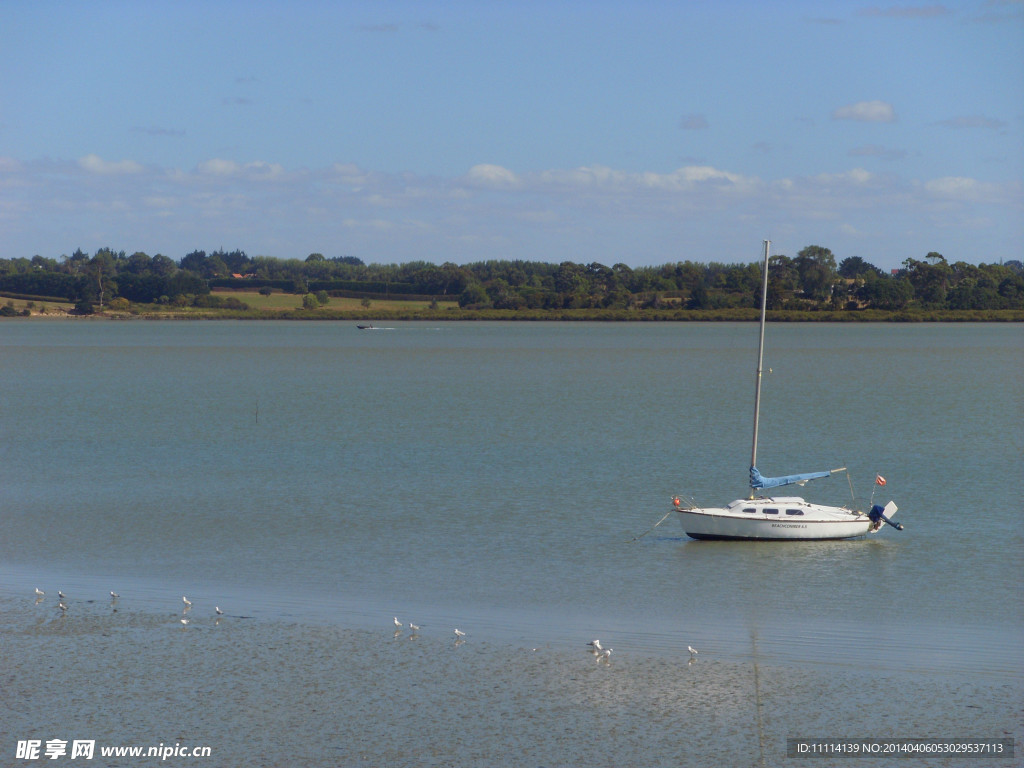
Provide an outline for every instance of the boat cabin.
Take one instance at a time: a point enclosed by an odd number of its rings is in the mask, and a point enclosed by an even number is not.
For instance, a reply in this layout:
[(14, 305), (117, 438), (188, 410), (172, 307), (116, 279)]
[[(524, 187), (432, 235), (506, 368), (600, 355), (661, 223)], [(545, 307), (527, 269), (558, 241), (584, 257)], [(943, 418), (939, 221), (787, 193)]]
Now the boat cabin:
[(805, 515), (806, 511), (810, 506), (802, 497), (776, 497), (774, 498), (748, 499), (735, 500), (728, 507), (729, 512), (740, 512), (747, 514), (777, 515), (781, 517), (799, 517)]

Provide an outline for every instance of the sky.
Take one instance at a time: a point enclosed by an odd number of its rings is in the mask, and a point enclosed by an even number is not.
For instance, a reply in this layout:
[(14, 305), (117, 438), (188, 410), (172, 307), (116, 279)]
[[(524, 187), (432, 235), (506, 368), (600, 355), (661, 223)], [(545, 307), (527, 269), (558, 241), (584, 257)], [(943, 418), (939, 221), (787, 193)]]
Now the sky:
[(936, 251), (952, 262), (992, 263), (1024, 257), (1024, 0), (871, 1), (843, 0), (523, 0), (453, 1), (153, 0), (6, 0), (0, 4), (0, 258), (58, 257), (105, 248), (180, 258), (192, 251), (224, 249), (280, 258), (356, 256), (367, 263), (466, 263), (498, 259), (656, 266), (679, 261), (746, 263), (757, 261), (765, 238), (774, 252), (793, 256), (808, 244), (830, 248), (838, 261), (856, 255), (887, 271)]

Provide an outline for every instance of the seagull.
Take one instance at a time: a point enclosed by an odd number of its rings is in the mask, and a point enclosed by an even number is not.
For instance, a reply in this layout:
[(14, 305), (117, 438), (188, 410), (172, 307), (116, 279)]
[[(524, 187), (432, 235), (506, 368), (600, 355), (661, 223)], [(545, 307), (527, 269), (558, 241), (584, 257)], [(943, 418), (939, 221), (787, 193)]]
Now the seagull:
[(603, 648), (600, 643), (599, 639), (595, 639), (587, 644), (593, 648), (592, 653), (596, 654), (602, 652)]
[(192, 602), (185, 596), (182, 597), (183, 602), (186, 607), (190, 607), (192, 606)]
[(410, 622), (408, 626), (412, 631), (418, 631), (420, 628), (420, 626)]
[(401, 629), (404, 626), (402, 622), (396, 617), (394, 617), (394, 624), (397, 628)]
[(45, 596), (45, 592), (39, 589), (40, 588), (35, 588), (35, 593), (38, 597), (42, 597)]
[(58, 596), (60, 600), (66, 599), (66, 596), (62, 591), (58, 590)]
[(183, 626), (187, 626), (190, 622), (190, 619), (186, 618), (182, 618), (181, 620), (180, 618), (180, 622)]
[(117, 600), (120, 596), (119, 594), (113, 591), (110, 591), (110, 596), (112, 600)]
[(223, 615), (224, 612), (220, 608), (219, 606), (215, 606), (215, 611), (218, 616)]
[(456, 628), (455, 630), (454, 628), (454, 634), (459, 638), (464, 638), (466, 633)]
[(599, 656), (599, 661), (610, 662), (610, 656), (612, 652), (612, 648), (603, 649), (603, 650)]
[(68, 606), (66, 604), (61, 601), (58, 605), (59, 609), (64, 613), (68, 610)]
[(694, 656), (698, 654), (698, 651), (691, 646), (688, 646), (688, 650), (691, 656)]

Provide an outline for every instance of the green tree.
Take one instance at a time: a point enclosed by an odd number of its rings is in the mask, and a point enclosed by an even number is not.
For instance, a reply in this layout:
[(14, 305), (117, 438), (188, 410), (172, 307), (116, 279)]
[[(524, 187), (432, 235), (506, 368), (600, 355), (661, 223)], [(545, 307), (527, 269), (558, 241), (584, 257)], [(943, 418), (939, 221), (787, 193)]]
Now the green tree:
[(914, 296), (914, 290), (908, 279), (885, 276), (877, 276), (867, 272), (864, 284), (856, 292), (857, 297), (868, 306), (882, 310), (893, 311), (902, 310), (910, 303)]
[(587, 280), (584, 267), (578, 264), (566, 261), (560, 264), (556, 273), (554, 283), (554, 287), (557, 292), (564, 294), (574, 294), (584, 292), (587, 285)]
[(231, 274), (231, 270), (223, 259), (222, 255), (218, 253), (214, 253), (209, 258), (207, 262), (207, 271), (204, 276), (209, 278), (216, 277), (226, 277)]
[(882, 273), (880, 269), (869, 263), (859, 256), (852, 256), (844, 259), (840, 262), (837, 272), (839, 276), (849, 279), (861, 278), (870, 271), (879, 277)]
[(827, 300), (830, 296), (836, 273), (836, 266), (835, 257), (829, 249), (814, 245), (806, 247), (799, 252), (793, 261), (799, 275), (800, 287), (806, 297), (819, 301)]
[(48, 259), (36, 254), (31, 261), (31, 265), (34, 270), (37, 270), (51, 272), (57, 271), (57, 262), (53, 259)]
[(490, 307), (490, 300), (486, 291), (481, 283), (471, 283), (460, 293), (458, 301), (460, 307), (464, 308), (469, 307)]
[(929, 261), (919, 261), (912, 258), (906, 259), (903, 263), (906, 276), (914, 290), (916, 298), (924, 306), (941, 307), (945, 306), (948, 292), (953, 276), (953, 270), (942, 255), (936, 252), (929, 252), (925, 258)]
[(117, 254), (110, 248), (100, 248), (89, 264), (88, 274), (96, 289), (96, 295), (98, 299), (99, 311), (103, 312), (104, 300), (117, 294), (117, 285), (115, 281)]
[(1024, 274), (1016, 272), (1007, 276), (1000, 282), (997, 290), (1004, 306), (1017, 309), (1024, 308)]
[(769, 277), (767, 301), (767, 309), (778, 309), (783, 307), (787, 301), (791, 299), (799, 282), (799, 274), (793, 260), (784, 255), (780, 254), (770, 257), (769, 266)]
[(155, 274), (162, 277), (169, 277), (177, 270), (177, 266), (173, 260), (168, 257), (161, 254), (157, 254), (152, 257), (149, 269)]
[(80, 274), (88, 265), (90, 257), (79, 248), (66, 260), (67, 271), (72, 274)]
[(180, 264), (181, 269), (190, 271), (201, 276), (208, 277), (208, 258), (205, 251), (198, 250), (190, 253), (181, 259)]
[(151, 266), (152, 261), (150, 257), (143, 252), (135, 252), (127, 260), (127, 271), (136, 275), (141, 275), (149, 271)]

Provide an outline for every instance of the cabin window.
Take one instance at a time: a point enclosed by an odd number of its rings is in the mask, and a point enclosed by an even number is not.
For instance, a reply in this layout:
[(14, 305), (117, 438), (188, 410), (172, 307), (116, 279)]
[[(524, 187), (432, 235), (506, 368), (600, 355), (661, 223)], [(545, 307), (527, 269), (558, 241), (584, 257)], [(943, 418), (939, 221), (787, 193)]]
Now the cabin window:
[(744, 508), (742, 511), (745, 513), (754, 513), (757, 511), (753, 508)]
[(787, 509), (786, 512), (787, 515), (799, 516), (804, 514), (803, 510), (797, 509)]
[(779, 514), (779, 510), (777, 509), (770, 508), (766, 508), (762, 511), (766, 514)]

